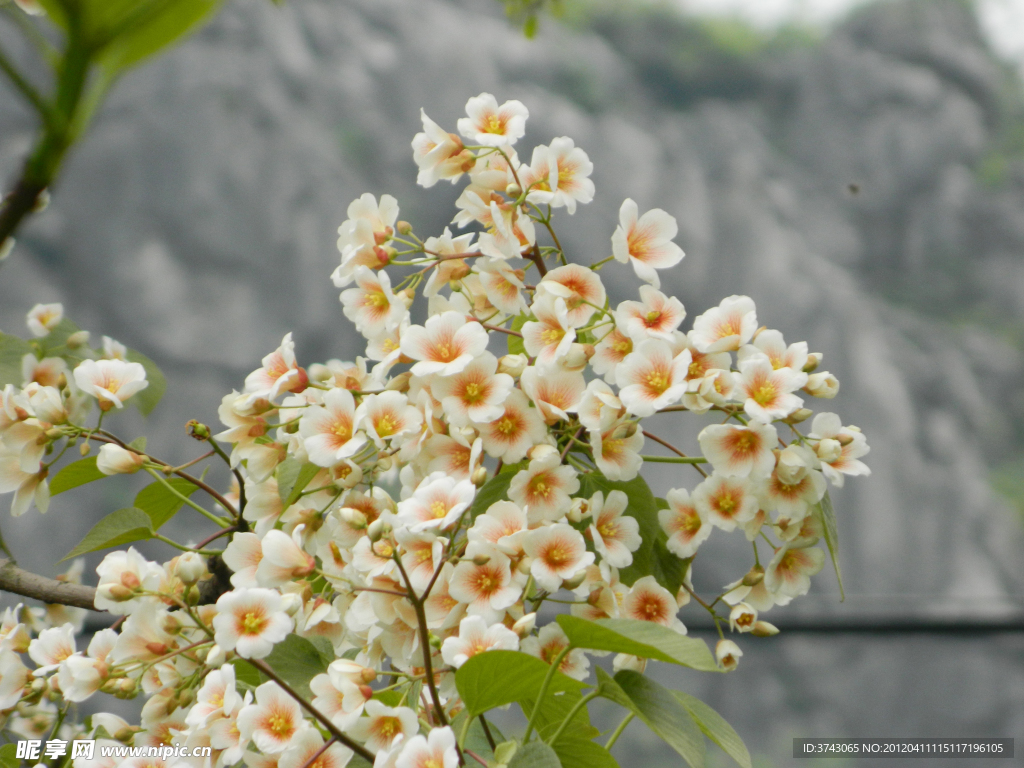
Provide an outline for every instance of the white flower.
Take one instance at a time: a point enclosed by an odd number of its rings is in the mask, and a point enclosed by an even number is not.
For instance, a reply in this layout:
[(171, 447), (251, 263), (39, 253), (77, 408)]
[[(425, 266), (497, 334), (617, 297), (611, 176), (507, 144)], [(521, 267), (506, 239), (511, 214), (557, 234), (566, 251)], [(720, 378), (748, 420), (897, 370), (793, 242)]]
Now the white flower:
[(505, 260), (496, 258), (477, 260), (476, 266), (480, 282), (487, 299), (494, 307), (507, 314), (516, 315), (528, 311), (528, 305), (523, 293), (525, 272), (513, 269)]
[(579, 482), (576, 470), (570, 466), (561, 464), (560, 455), (556, 452), (548, 456), (530, 461), (527, 468), (517, 473), (511, 482), (508, 491), (508, 498), (527, 511), (531, 522), (539, 522), (543, 520), (557, 520), (567, 513), (571, 504), (570, 496), (579, 490)]
[(381, 393), (366, 396), (356, 410), (356, 426), (365, 430), (378, 448), (383, 448), (386, 440), (391, 440), (419, 432), (423, 423), (423, 414), (414, 406), (409, 404), (408, 399), (404, 394), (394, 391), (386, 391)]
[(744, 654), (736, 643), (730, 640), (722, 639), (717, 643), (715, 652), (718, 662), (724, 670), (729, 671), (733, 670), (737, 667), (739, 658)]
[(140, 363), (130, 363), (119, 360), (85, 360), (74, 369), (74, 378), (79, 390), (96, 398), (102, 410), (108, 410), (112, 407), (122, 408), (126, 400), (148, 386), (145, 369)]
[(586, 382), (582, 373), (562, 370), (554, 367), (545, 369), (530, 365), (521, 375), (521, 387), (531, 399), (545, 421), (549, 424), (553, 424), (561, 420), (566, 421), (570, 418), (569, 413), (576, 410), (586, 390)]
[(592, 523), (588, 530), (597, 551), (608, 564), (617, 568), (627, 568), (632, 562), (632, 552), (636, 551), (642, 542), (637, 519), (624, 514), (628, 505), (628, 498), (624, 492), (615, 490), (609, 493), (606, 500), (601, 492), (596, 493), (590, 500), (590, 512)]
[(636, 477), (643, 462), (640, 453), (645, 442), (644, 431), (631, 422), (623, 424), (612, 424), (606, 431), (590, 430), (588, 435), (595, 462), (602, 473), (610, 480), (627, 481)]
[(594, 183), (589, 177), (593, 171), (593, 165), (584, 151), (576, 146), (570, 137), (557, 137), (548, 146), (540, 145), (534, 148), (530, 166), (520, 169), (520, 180), (524, 188), (528, 189), (527, 200), (531, 203), (556, 207), (565, 206), (570, 215), (575, 213), (577, 201), (585, 204), (592, 201), (595, 190)]
[(331, 663), (326, 674), (316, 675), (309, 684), (314, 697), (312, 704), (338, 727), (346, 729), (360, 717), (368, 700), (372, 697), (372, 689), (363, 683), (362, 677), (348, 674), (341, 664), (352, 664), (346, 660), (342, 659)]
[(375, 754), (381, 750), (388, 749), (397, 737), (408, 738), (418, 732), (418, 723), (415, 711), (407, 707), (388, 707), (376, 700), (371, 700), (366, 703), (365, 710), (366, 715), (349, 726), (348, 733), (354, 738), (364, 742), (367, 749)]
[(316, 566), (314, 557), (305, 551), (302, 546), (301, 536), (305, 526), (300, 524), (292, 532), (291, 536), (280, 530), (269, 530), (261, 541), (262, 555), (255, 573), (257, 582), (260, 586), (269, 588), (280, 587), (290, 582), (308, 575), (314, 571)]
[[(521, 645), (521, 650), (539, 658), (549, 665), (553, 663), (555, 659), (568, 645), (568, 638), (558, 625), (552, 622), (541, 629), (536, 637), (530, 636), (523, 639)], [(576, 648), (565, 655), (559, 665), (558, 671), (576, 680), (583, 680), (589, 675), (590, 660), (582, 649)]]
[(809, 437), (819, 441), (817, 453), (822, 463), (822, 471), (832, 484), (842, 488), (844, 481), (844, 475), (857, 476), (870, 476), (870, 469), (859, 459), (870, 451), (865, 435), (854, 427), (844, 427), (838, 415), (831, 413), (818, 413), (813, 420)]
[(613, 255), (621, 263), (631, 263), (638, 277), (656, 288), (660, 288), (660, 279), (656, 270), (673, 267), (683, 259), (684, 252), (672, 242), (679, 230), (675, 218), (660, 209), (652, 209), (640, 217), (637, 204), (627, 197), (619, 211), (619, 224), (612, 236)]
[(676, 355), (666, 342), (654, 339), (647, 339), (640, 343), (616, 369), (616, 379), (620, 389), (619, 397), (629, 413), (643, 417), (651, 416), (658, 410), (679, 401), (686, 390), (686, 373), (691, 361), (691, 355), (688, 348)]
[[(506, 609), (514, 604), (521, 595), (521, 587), (513, 583), (509, 558), (495, 547), (482, 542), (470, 542), (465, 559), (456, 565), (449, 582), (449, 592), (452, 598), (467, 605), (469, 614), (481, 616), (489, 623), (500, 621), (503, 617)], [(478, 565), (474, 558), (479, 561), (487, 560)]]
[(11, 514), (16, 517), (25, 513), (34, 502), (41, 512), (46, 512), (50, 498), (45, 468), (31, 473), (23, 469), (24, 457), (17, 452), (13, 451), (0, 442), (0, 493), (15, 492), (11, 504)]
[(95, 605), (97, 609), (120, 615), (131, 613), (144, 601), (151, 599), (142, 595), (141, 591), (152, 592), (158, 591), (161, 583), (165, 580), (166, 574), (160, 565), (147, 561), (133, 546), (126, 551), (117, 551), (109, 553), (96, 569), (99, 577), (95, 600)]
[(681, 302), (674, 297), (669, 297), (653, 287), (645, 285), (639, 288), (641, 301), (622, 301), (613, 314), (617, 328), (637, 342), (649, 338), (660, 339), (670, 343), (674, 341), (674, 333), (687, 314)]
[(40, 338), (46, 336), (62, 321), (64, 314), (62, 303), (53, 303), (51, 304), (36, 304), (28, 313), (26, 319), (27, 326), (33, 335)]
[(487, 349), (487, 333), (478, 322), (467, 322), (466, 316), (454, 311), (448, 311), (427, 319), (425, 326), (411, 325), (402, 336), (401, 343), (402, 352), (417, 362), (411, 369), (413, 375), (420, 376), (435, 374), (446, 376), (460, 372)]
[(666, 589), (658, 584), (654, 576), (648, 575), (636, 581), (629, 590), (622, 602), (621, 614), (623, 618), (652, 622), (671, 628), (682, 634), (686, 634), (685, 626), (677, 618), (678, 605), (674, 596)]
[(666, 544), (668, 549), (682, 559), (693, 557), (701, 543), (709, 537), (712, 527), (691, 498), (686, 489), (671, 489), (666, 496), (669, 507), (658, 512), (659, 522), (668, 536)]
[(529, 110), (518, 100), (509, 100), (499, 106), (494, 95), (485, 92), (468, 100), (466, 110), (468, 117), (458, 119), (457, 126), (460, 134), (478, 145), (497, 147), (512, 145), (525, 134), (525, 123), (529, 116)]
[(566, 300), (546, 293), (533, 302), (532, 311), (537, 320), (526, 322), (522, 329), (524, 347), (529, 355), (535, 357), (538, 365), (549, 366), (557, 362), (565, 357), (576, 337), (575, 330), (569, 318)]
[(710, 309), (695, 319), (693, 328), (690, 334), (690, 340), (699, 351), (709, 353), (738, 350), (752, 339), (758, 327), (754, 302), (749, 297), (734, 295), (722, 300), (718, 307)]
[(519, 649), (519, 636), (499, 622), (489, 626), (481, 616), (468, 616), (460, 622), (458, 636), (451, 636), (444, 641), (441, 648), (442, 657), (447, 664), (457, 668), (473, 656), (491, 650), (498, 649), (515, 651)]
[(60, 627), (56, 627), (43, 630), (36, 639), (32, 640), (29, 646), (28, 653), (30, 657), (38, 666), (34, 673), (37, 676), (44, 676), (55, 669), (66, 659), (76, 652), (75, 637), (75, 627), (69, 623)]
[(773, 369), (766, 355), (748, 358), (739, 364), (740, 376), (736, 384), (736, 399), (744, 399), (744, 411), (753, 419), (767, 423), (777, 418), (785, 418), (803, 405), (803, 399), (791, 393), (807, 384), (807, 374), (786, 368)]
[(753, 519), (759, 508), (758, 499), (746, 479), (728, 477), (716, 471), (709, 477), (700, 483), (694, 491), (691, 498), (701, 516), (715, 526), (727, 532), (735, 529), (736, 525), (745, 523)]
[(484, 450), (490, 455), (502, 459), (505, 463), (510, 464), (521, 461), (531, 447), (544, 441), (547, 435), (547, 430), (538, 410), (530, 407), (527, 397), (520, 389), (512, 389), (503, 405), (503, 412), (498, 418), (478, 427)]
[(824, 563), (824, 551), (819, 548), (797, 548), (790, 543), (780, 548), (765, 570), (764, 585), (769, 592), (783, 595), (791, 598), (801, 596), (807, 593), (810, 587), (810, 577), (820, 572)]
[(472, 502), (475, 495), (475, 487), (467, 480), (458, 480), (441, 472), (433, 472), (418, 485), (412, 496), (398, 503), (398, 521), (409, 526), (415, 531), (422, 531), (433, 528), (444, 530), (452, 527)]
[(772, 451), (778, 446), (778, 437), (776, 429), (773, 425), (753, 421), (747, 426), (725, 425), (709, 425), (702, 430), (698, 438), (703, 455), (708, 459), (716, 471), (727, 477), (766, 477), (771, 474), (775, 464), (775, 457)]
[(563, 581), (570, 578), (594, 562), (595, 558), (594, 553), (586, 551), (586, 545), (582, 535), (569, 525), (559, 523), (531, 530), (525, 537), (523, 545), (525, 551), (532, 559), (530, 571), (539, 587), (549, 592), (556, 592), (561, 586)]
[(354, 398), (347, 389), (335, 388), (325, 393), (322, 406), (312, 405), (304, 409), (299, 422), (299, 432), (303, 438), (305, 448), (311, 462), (323, 467), (333, 467), (355, 454), (366, 442), (366, 435), (355, 430), (356, 410)]
[(5, 710), (11, 709), (19, 702), (30, 679), (29, 669), (24, 665), (19, 654), (11, 650), (5, 649), (0, 651), (0, 709)]
[(412, 141), (413, 155), (419, 169), (417, 183), (426, 188), (432, 187), (439, 179), (448, 179), (454, 184), (462, 174), (473, 168), (476, 159), (464, 146), (458, 136), (447, 132), (427, 116), (421, 108), (421, 116), (424, 132), (416, 134)]
[(730, 628), (734, 631), (738, 631), (743, 633), (752, 631), (757, 621), (757, 611), (751, 606), (745, 603), (741, 602), (733, 606), (730, 612), (729, 618)]
[(353, 754), (352, 750), (340, 744), (335, 743), (324, 749), (324, 739), (314, 728), (308, 728), (302, 730), (293, 740), (290, 745), (282, 754), (277, 764), (278, 768), (344, 768), (349, 762)]
[(278, 754), (286, 750), (310, 725), (304, 720), (302, 711), (298, 703), (292, 698), (275, 682), (266, 682), (255, 689), (255, 702), (244, 706), (238, 714), (237, 727), (242, 739), (253, 742), (258, 749), (268, 755)]
[(404, 743), (395, 763), (395, 768), (456, 768), (459, 759), (454, 732), (449, 727), (431, 729), (426, 737), (418, 734)]
[(102, 446), (97, 457), (97, 469), (105, 475), (124, 474), (130, 474), (138, 471), (146, 463), (146, 458), (142, 455), (112, 443), (107, 443)]
[(384, 333), (396, 330), (408, 316), (408, 308), (392, 291), (389, 276), (383, 269), (375, 273), (365, 266), (358, 266), (354, 273), (356, 287), (347, 289), (341, 293), (340, 298), (344, 308), (344, 314), (366, 338), (375, 338)]
[(806, 342), (798, 342), (787, 346), (780, 331), (767, 329), (756, 334), (752, 342), (739, 350), (738, 359), (741, 362), (748, 357), (762, 354), (768, 357), (774, 369), (787, 367), (795, 371), (802, 371), (808, 362), (808, 346)]
[(511, 376), (497, 372), (498, 361), (491, 353), (484, 351), (459, 372), (448, 376), (438, 377), (431, 383), (431, 389), (435, 397), (440, 400), (448, 421), (454, 427), (464, 427), (472, 422), (487, 423), (499, 417), (503, 411), (502, 405), (515, 383)]
[(272, 400), (285, 392), (298, 392), (303, 390), (308, 382), (306, 372), (297, 365), (294, 353), (294, 343), (290, 332), (283, 337), (280, 347), (262, 359), (260, 368), (249, 374), (245, 380), (246, 402), (251, 404), (260, 399)]
[(224, 664), (218, 669), (214, 670), (207, 675), (196, 695), (196, 700), (186, 716), (186, 722), (191, 725), (203, 726), (213, 719), (223, 716), (228, 716), (234, 711), (236, 703), (242, 701), (236, 689), (234, 664)]
[(216, 643), (224, 650), (235, 650), (240, 657), (259, 659), (269, 655), (275, 644), (281, 642), (294, 627), (293, 620), (284, 612), (285, 601), (279, 593), (274, 590), (259, 588), (233, 590), (222, 595), (217, 602), (218, 615), (213, 619)]

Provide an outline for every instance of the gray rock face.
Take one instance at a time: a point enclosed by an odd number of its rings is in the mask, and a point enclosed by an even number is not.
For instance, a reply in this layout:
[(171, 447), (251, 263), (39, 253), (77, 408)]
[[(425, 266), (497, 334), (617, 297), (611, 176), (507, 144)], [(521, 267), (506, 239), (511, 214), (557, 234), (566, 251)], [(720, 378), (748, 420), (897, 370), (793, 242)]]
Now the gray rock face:
[[(559, 227), (568, 248), (586, 258), (605, 256), (623, 197), (676, 215), (686, 260), (663, 280), (694, 316), (731, 293), (753, 296), (762, 323), (825, 353), (825, 366), (844, 383), (837, 401), (813, 404), (863, 428), (871, 445), (872, 478), (852, 480), (836, 497), (848, 602), (840, 607), (831, 575), (818, 577), (817, 594), (791, 607), (797, 613), (905, 612), (971, 615), (1016, 610), (1023, 581), (1020, 525), (988, 487), (988, 467), (1022, 443), (1019, 348), (985, 327), (1016, 328), (1024, 315), (1024, 175), (1006, 158), (1007, 88), (1019, 89), (987, 50), (967, 9), (955, 0), (885, 4), (857, 15), (819, 45), (782, 50), (746, 65), (740, 87), (730, 88), (709, 75), (686, 79), (673, 69), (679, 37), (645, 35), (643, 22), (603, 23), (576, 32), (547, 23), (536, 41), (525, 40), (485, 3), (456, 0), (295, 0), (278, 9), (261, 0), (236, 0), (214, 24), (170, 55), (126, 78), (75, 155), (49, 209), (22, 233), (19, 250), (0, 272), (0, 328), (21, 332), (23, 315), (35, 301), (60, 300), (82, 326), (111, 335), (151, 355), (168, 373), (171, 394), (145, 427), (159, 455), (180, 459), (189, 449), (179, 426), (192, 416), (215, 423), (217, 402), (293, 330), (301, 361), (354, 357), (360, 350), (327, 277), (338, 261), (334, 233), (350, 200), (365, 191), (394, 194), (419, 232), (440, 232), (452, 214), (452, 189), (419, 190), (409, 147), (421, 106), (442, 125), (453, 126), (467, 98), (484, 91), (526, 102), (532, 113), (525, 146), (567, 134), (594, 159), (597, 199)], [(923, 707), (906, 735), (949, 735), (959, 720), (945, 702), (970, 668), (989, 676), (996, 663), (1013, 668), (1000, 685), (967, 691), (975, 705), (962, 735), (1013, 735), (1024, 721), (1024, 705), (1008, 684), (1021, 676), (1020, 660), (1000, 645), (998, 663), (983, 642), (954, 648), (937, 640), (891, 645), (823, 638), (764, 641), (747, 666), (720, 689), (690, 677), (760, 750), (786, 757), (780, 740), (801, 735), (893, 735), (889, 725), (908, 707)], [(116, 501), (93, 495), (94, 508), (77, 514), (59, 498), (46, 522), (33, 513), (3, 527), (30, 564), (44, 570)], [(10, 177), (31, 136), (27, 117), (6, 93), (0, 99), (0, 168)], [(735, 575), (735, 550), (712, 542), (702, 569), (709, 590)], [(631, 274), (610, 266), (613, 301), (636, 290)], [(696, 430), (669, 423), (657, 431), (692, 443)], [(654, 471), (651, 485), (663, 492), (679, 475)], [(45, 529), (54, 549), (33, 543)], [(928, 695), (912, 681), (929, 679)], [(998, 163), (994, 178), (978, 172)]]

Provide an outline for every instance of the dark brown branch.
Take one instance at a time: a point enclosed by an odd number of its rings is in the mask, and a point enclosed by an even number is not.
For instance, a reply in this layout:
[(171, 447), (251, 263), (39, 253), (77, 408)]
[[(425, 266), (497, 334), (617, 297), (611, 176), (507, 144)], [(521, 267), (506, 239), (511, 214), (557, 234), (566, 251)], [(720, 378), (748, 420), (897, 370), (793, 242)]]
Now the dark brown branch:
[(0, 559), (0, 590), (39, 600), (49, 604), (59, 604), (102, 612), (94, 606), (96, 589), (92, 587), (55, 580), (28, 572), (7, 559)]

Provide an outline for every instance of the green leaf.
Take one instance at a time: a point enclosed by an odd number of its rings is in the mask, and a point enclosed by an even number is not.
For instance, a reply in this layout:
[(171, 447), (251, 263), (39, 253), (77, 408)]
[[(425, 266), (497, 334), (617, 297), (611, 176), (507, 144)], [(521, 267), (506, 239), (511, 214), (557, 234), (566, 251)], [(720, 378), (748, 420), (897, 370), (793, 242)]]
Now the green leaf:
[(146, 378), (149, 383), (147, 387), (133, 396), (131, 401), (143, 416), (149, 415), (163, 397), (167, 388), (167, 384), (165, 376), (156, 364), (146, 356), (134, 350), (128, 349), (126, 355), (127, 360), (141, 364), (146, 372)]
[(132, 507), (117, 510), (111, 513), (98, 522), (72, 551), (61, 560), (67, 560), (86, 553), (122, 545), (136, 541), (154, 538), (149, 516), (140, 509)]
[(247, 684), (254, 689), (268, 680), (262, 673), (244, 659), (237, 657), (230, 662), (235, 668), (235, 673), (236, 681)]
[(56, 495), (76, 487), (107, 477), (97, 467), (97, 457), (91, 456), (74, 462), (63, 467), (51, 480), (49, 486), (51, 496)]
[(556, 742), (552, 745), (559, 759), (562, 768), (619, 768), (619, 764), (607, 749), (591, 740), (579, 737), (570, 733), (563, 733)]
[[(216, 11), (220, 5), (220, 0), (151, 0), (144, 2), (134, 1), (128, 13), (122, 12), (115, 22), (111, 18), (105, 25), (107, 34), (114, 36), (104, 49), (100, 60), (108, 71), (117, 72), (133, 66), (163, 49), (196, 28)], [(91, 0), (95, 2), (118, 4), (110, 0)]]
[(846, 600), (838, 557), (839, 547), (837, 525), (834, 508), (827, 489), (820, 502), (813, 507), (813, 513), (819, 516), (822, 523), (825, 539), (836, 575), (840, 591), (841, 601)]
[[(577, 690), (563, 692), (559, 694), (545, 696), (541, 703), (541, 707), (534, 720), (534, 725), (542, 740), (547, 740), (560, 726), (571, 710), (582, 699), (582, 693)], [(588, 709), (582, 706), (564, 731), (564, 736), (572, 735), (578, 738), (589, 739), (599, 735), (599, 731), (591, 725)], [(535, 700), (531, 699), (518, 702), (528, 720), (532, 716)]]
[(533, 741), (527, 744), (519, 746), (511, 760), (508, 764), (508, 768), (562, 768), (557, 755), (550, 746), (540, 741)]
[(485, 513), (492, 504), (508, 499), (508, 489), (516, 473), (528, 466), (528, 461), (524, 460), (516, 464), (504, 465), (501, 471), (482, 486), (477, 493), (470, 510), (471, 519), (476, 519), (479, 515)]
[(743, 768), (752, 768), (750, 755), (741, 738), (730, 724), (712, 708), (692, 695), (679, 691), (672, 691), (673, 696), (682, 703), (703, 733), (716, 744)]
[(651, 730), (682, 756), (692, 768), (704, 768), (705, 745), (702, 734), (684, 706), (673, 696), (673, 692), (645, 676), (630, 670), (622, 670), (612, 679), (602, 668), (596, 668), (600, 689), (603, 696), (634, 712)]
[(312, 699), (312, 694), (309, 688), (309, 682), (314, 676), (327, 672), (327, 667), (318, 650), (310, 641), (291, 633), (281, 643), (277, 644), (265, 661), (274, 671), (302, 696)]
[(22, 360), (26, 354), (32, 354), (33, 350), (30, 344), (16, 336), (0, 333), (0, 389), (10, 383), (18, 387), (23, 383), (22, 374)]
[[(508, 350), (509, 354), (526, 354), (523, 337), (508, 334)], [(530, 314), (521, 314), (512, 319), (511, 330), (520, 332), (525, 323), (531, 320)]]
[(293, 458), (287, 458), (279, 466), (277, 470), (278, 487), (283, 509), (286, 509), (296, 502), (305, 488), (320, 470), (320, 467), (308, 462), (302, 463)]
[(21, 762), (17, 757), (17, 745), (14, 743), (9, 743), (0, 747), (0, 765), (3, 768), (19, 768)]
[[(478, 716), (470, 726), (465, 743), (462, 746), (485, 758), (490, 758), (494, 756), (483, 728)], [(499, 729), (492, 723), (488, 722), (488, 727), (495, 743), (499, 745), (505, 741), (505, 737)], [(453, 728), (457, 733), (462, 732)]]
[(372, 697), (386, 706), (390, 707), (394, 707), (398, 706), (402, 698), (402, 694), (395, 690), (377, 691)]
[[(157, 530), (175, 515), (185, 502), (174, 495), (163, 482), (157, 481), (142, 489), (135, 498), (133, 503), (135, 507), (144, 511), (150, 518), (153, 530)], [(199, 489), (196, 485), (182, 478), (170, 478), (166, 482), (185, 497), (189, 497)]]
[[(536, 657), (517, 651), (493, 650), (473, 656), (456, 671), (456, 686), (467, 710), (474, 716), (513, 702), (535, 699), (550, 668), (548, 664)], [(548, 695), (561, 691), (581, 690), (585, 685), (557, 671), (553, 676), (548, 689)]]
[(147, 439), (145, 436), (141, 436), (128, 443), (128, 447), (139, 453), (145, 453), (147, 443)]
[(316, 648), (325, 667), (337, 659), (333, 645), (328, 638), (321, 636), (313, 636), (306, 639)]
[(623, 653), (685, 666), (702, 671), (721, 671), (704, 641), (682, 635), (671, 629), (652, 622), (627, 619), (604, 619), (593, 621), (574, 616), (564, 614), (558, 616), (556, 620), (574, 647)]
[(632, 565), (619, 571), (620, 580), (630, 586), (638, 579), (652, 574), (659, 583), (674, 594), (678, 591), (685, 575), (685, 563), (669, 551), (665, 544), (667, 537), (658, 520), (658, 510), (665, 508), (667, 503), (660, 506), (643, 477), (639, 475), (631, 481), (611, 481), (598, 472), (580, 475), (580, 489), (576, 496), (588, 499), (599, 490), (606, 498), (611, 491), (618, 490), (626, 493), (628, 504), (625, 513), (638, 521), (642, 542), (638, 550), (634, 552)]

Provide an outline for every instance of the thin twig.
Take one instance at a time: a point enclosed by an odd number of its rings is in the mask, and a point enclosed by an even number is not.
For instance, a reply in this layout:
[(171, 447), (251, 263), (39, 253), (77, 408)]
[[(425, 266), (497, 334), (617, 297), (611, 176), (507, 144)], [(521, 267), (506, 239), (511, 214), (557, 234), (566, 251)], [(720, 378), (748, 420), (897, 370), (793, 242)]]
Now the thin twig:
[[(666, 441), (656, 436), (645, 430), (641, 430), (644, 436), (662, 445), (678, 455), (680, 458), (691, 458), (677, 448)], [(702, 468), (695, 463), (693, 466), (700, 474), (706, 478), (708, 475)]]

